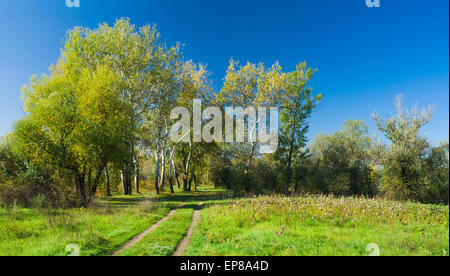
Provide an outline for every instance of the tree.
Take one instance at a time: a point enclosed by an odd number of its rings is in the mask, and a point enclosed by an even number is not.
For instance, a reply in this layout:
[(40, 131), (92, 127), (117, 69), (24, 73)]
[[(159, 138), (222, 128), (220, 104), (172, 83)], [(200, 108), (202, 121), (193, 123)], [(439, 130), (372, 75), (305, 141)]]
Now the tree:
[(141, 142), (139, 130), (152, 113), (161, 114), (167, 113), (167, 103), (173, 101), (177, 86), (176, 75), (179, 46), (170, 49), (158, 41), (159, 35), (154, 27), (146, 26), (137, 31), (127, 20), (121, 19), (112, 28), (105, 24), (94, 30), (76, 28), (68, 33), (64, 49), (57, 65), (50, 69), (50, 74), (37, 78), (33, 78), (30, 85), (24, 88), (25, 111), (29, 114), (15, 126), (18, 139), (28, 151), (30, 159), (36, 152), (42, 155), (61, 172), (66, 173), (75, 178), (76, 188), (82, 202), (85, 206), (95, 193), (107, 163), (110, 162), (122, 168), (123, 189), (125, 194), (131, 194), (132, 173), (135, 173), (135, 190), (139, 191), (139, 167), (137, 147)]
[(86, 68), (80, 71), (80, 75), (72, 75), (67, 70), (66, 64), (61, 61), (56, 67), (51, 70), (50, 75), (39, 79), (33, 79), (30, 85), (24, 88), (24, 99), (27, 116), (16, 124), (15, 133), (17, 140), (26, 151), (29, 159), (37, 162), (42, 159), (51, 164), (59, 171), (75, 178), (76, 189), (83, 205), (87, 205), (95, 194), (98, 187), (107, 162), (119, 162), (127, 152), (127, 143), (131, 136), (129, 117), (131, 110), (129, 103), (119, 96), (123, 85), (123, 80), (107, 67), (97, 67), (94, 72)]
[(432, 116), (431, 106), (426, 111), (425, 109), (419, 114), (417, 107), (409, 111), (403, 108), (402, 103), (402, 95), (397, 95), (395, 102), (398, 114), (385, 120), (380, 118), (376, 113), (374, 117), (378, 130), (382, 132), (391, 143), (388, 147), (382, 159), (383, 173), (383, 185), (382, 190), (387, 194), (398, 199), (420, 199), (420, 194), (423, 187), (423, 182), (421, 182), (421, 167), (422, 157), (428, 145), (427, 140), (420, 135), (420, 129), (429, 122)]
[(423, 171), (422, 178), (425, 188), (421, 195), (421, 201), (429, 203), (449, 204), (449, 142), (442, 142), (439, 146), (427, 148), (426, 154), (423, 160), (422, 167)]
[[(281, 68), (277, 62), (272, 67), (267, 68), (261, 63), (257, 65), (249, 62), (245, 65), (241, 66), (238, 61), (231, 60), (225, 78), (223, 86), (217, 96), (216, 103), (225, 111), (225, 107), (240, 107), (244, 109), (244, 115), (242, 119), (244, 122), (244, 141), (249, 141), (244, 143), (237, 141), (233, 144), (235, 156), (242, 164), (244, 169), (244, 174), (248, 175), (252, 163), (257, 156), (259, 144), (255, 141), (259, 125), (267, 123), (256, 119), (256, 112), (255, 108), (267, 106), (274, 106), (276, 96), (279, 91), (282, 78)], [(251, 188), (251, 183), (248, 182), (244, 185), (248, 193)], [(238, 114), (229, 114), (231, 121)], [(245, 176), (247, 180), (251, 178)]]
[(317, 168), (315, 181), (320, 191), (339, 195), (359, 195), (374, 196), (376, 192), (376, 188), (374, 183), (371, 178), (373, 172), (374, 162), (374, 158), (372, 158), (373, 142), (369, 135), (367, 124), (359, 120), (349, 120), (343, 123), (342, 130), (332, 135), (327, 135), (321, 134), (316, 136), (310, 147), (312, 157)]
[(16, 123), (14, 131), (17, 141), (30, 162), (41, 165), (45, 163), (50, 164), (57, 170), (70, 175), (75, 178), (75, 184), (82, 203), (87, 205), (87, 199), (85, 189), (85, 178), (80, 169), (83, 165), (78, 149), (79, 142), (76, 129), (81, 127), (81, 120), (77, 113), (78, 98), (77, 97), (76, 84), (71, 79), (66, 77), (62, 72), (61, 66), (51, 69), (50, 75), (39, 78), (32, 78), (30, 85), (23, 88), (24, 98), (24, 108), (27, 114), (23, 119)]
[[(191, 61), (188, 61), (183, 64), (179, 77), (181, 85), (177, 100), (177, 106), (187, 108), (190, 114), (194, 114), (194, 101), (201, 101), (201, 103), (207, 105), (212, 102), (213, 95), (210, 82), (208, 78), (209, 74), (204, 66), (195, 64)], [(192, 123), (192, 127), (188, 135), (190, 141), (187, 147), (185, 142), (181, 141), (172, 142), (172, 146), (177, 150), (174, 152), (180, 155), (182, 166), (182, 183), (184, 191), (190, 191), (190, 184), (194, 177), (200, 152), (206, 148), (201, 137), (201, 130), (205, 122), (201, 117), (200, 120), (200, 125), (195, 119)], [(195, 136), (200, 136), (200, 140), (196, 139)], [(194, 142), (192, 142), (191, 137), (193, 137)]]
[(98, 67), (97, 71), (93, 73), (85, 73), (80, 80), (80, 90), (78, 110), (81, 121), (80, 128), (76, 130), (82, 132), (78, 133), (80, 155), (90, 164), (95, 168), (95, 175), (91, 187), (90, 196), (94, 196), (99, 185), (100, 180), (108, 162), (119, 163), (125, 158), (129, 158), (128, 141), (131, 139), (133, 122), (130, 122), (131, 105), (120, 96), (123, 85), (123, 80), (107, 67)]
[(306, 63), (300, 63), (295, 71), (284, 75), (281, 91), (277, 100), (281, 107), (280, 114), (281, 127), (280, 132), (280, 143), (276, 155), (278, 160), (285, 165), (285, 187), (284, 191), (287, 196), (289, 193), (289, 188), (292, 177), (292, 166), (295, 159), (300, 157), (300, 150), (305, 146), (307, 141), (306, 136), (309, 127), (307, 120), (310, 116), (314, 108), (318, 105), (322, 98), (322, 94), (312, 95), (312, 88), (309, 87), (309, 83), (316, 71), (306, 67)]
[[(76, 28), (69, 32), (62, 59), (66, 65), (71, 75), (79, 76), (82, 68), (87, 68), (91, 71), (95, 71), (98, 66), (107, 66), (124, 81), (124, 86), (120, 89), (121, 97), (132, 107), (132, 112), (128, 114), (132, 134), (128, 142), (129, 151), (122, 163), (122, 175), (125, 194), (131, 194), (133, 172), (137, 176), (135, 179), (136, 189), (139, 185), (139, 168), (136, 148), (140, 142), (139, 129), (149, 117), (149, 113), (161, 114), (165, 108), (166, 103), (173, 100), (176, 83), (175, 73), (179, 62), (179, 45), (169, 48), (159, 41), (159, 34), (154, 26), (145, 26), (137, 30), (126, 18), (117, 21), (113, 27), (104, 24), (95, 30)], [(158, 119), (159, 115), (152, 116)]]

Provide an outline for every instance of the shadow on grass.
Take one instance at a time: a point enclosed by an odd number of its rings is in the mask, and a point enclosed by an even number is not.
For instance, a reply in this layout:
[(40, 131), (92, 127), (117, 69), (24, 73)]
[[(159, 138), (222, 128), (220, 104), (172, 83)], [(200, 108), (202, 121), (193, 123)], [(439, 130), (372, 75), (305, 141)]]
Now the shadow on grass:
[(194, 208), (200, 201), (205, 203), (204, 207), (208, 207), (220, 201), (226, 200), (234, 198), (230, 194), (223, 190), (198, 190), (200, 191), (184, 192), (179, 192), (172, 194), (168, 192), (163, 192), (160, 196), (150, 195), (119, 196), (107, 197), (101, 197), (97, 199), (99, 203), (108, 205), (112, 207), (131, 207), (136, 206), (145, 201), (151, 201), (156, 203), (160, 203), (171, 206), (177, 203), (187, 203), (181, 208)]
[(192, 192), (185, 192), (178, 194), (168, 194), (157, 197), (155, 199), (156, 202), (188, 202), (186, 203), (193, 202), (204, 202), (222, 200), (228, 199), (231, 197), (224, 191), (194, 191)]
[(190, 209), (199, 210), (201, 207), (197, 204), (186, 204), (182, 206), (177, 209)]
[(129, 207), (136, 206), (143, 202), (144, 201), (149, 199), (143, 196), (114, 196), (112, 197), (104, 197), (98, 198), (98, 202), (104, 204), (106, 204), (113, 207), (117, 206), (118, 207)]

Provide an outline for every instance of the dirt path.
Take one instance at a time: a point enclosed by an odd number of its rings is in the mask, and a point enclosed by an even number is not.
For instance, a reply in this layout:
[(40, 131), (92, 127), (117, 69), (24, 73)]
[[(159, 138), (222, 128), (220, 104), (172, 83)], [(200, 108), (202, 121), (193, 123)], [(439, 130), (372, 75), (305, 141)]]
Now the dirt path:
[(193, 214), (193, 217), (192, 222), (187, 232), (185, 237), (183, 239), (178, 245), (176, 250), (173, 256), (182, 256), (185, 254), (187, 247), (191, 241), (192, 235), (200, 220), (200, 211), (203, 204), (204, 203), (200, 203), (197, 207)]
[(136, 236), (125, 244), (118, 250), (114, 252), (111, 256), (118, 256), (135, 245), (139, 242), (146, 236), (160, 225), (165, 222), (174, 214), (176, 210), (184, 205), (185, 204), (180, 204), (178, 207), (172, 210), (163, 218), (149, 228), (138, 235)]

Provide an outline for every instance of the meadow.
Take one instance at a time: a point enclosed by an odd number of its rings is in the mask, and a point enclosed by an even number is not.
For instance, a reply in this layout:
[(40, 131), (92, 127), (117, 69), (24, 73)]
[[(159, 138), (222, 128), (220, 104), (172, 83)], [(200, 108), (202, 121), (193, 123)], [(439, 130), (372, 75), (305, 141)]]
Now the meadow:
[[(175, 195), (163, 192), (159, 197), (149, 193), (137, 196), (115, 196), (108, 198), (98, 198), (95, 203), (87, 208), (60, 209), (50, 208), (24, 208), (17, 206), (11, 206), (7, 208), (0, 208), (0, 256), (66, 256), (70, 254), (65, 248), (71, 244), (79, 245), (81, 256), (98, 256), (111, 255), (128, 241), (160, 220), (172, 210), (177, 208), (181, 204), (185, 205), (176, 211), (175, 215), (140, 243), (121, 255), (171, 255), (189, 226), (193, 209), (198, 200), (206, 201), (222, 195), (224, 191), (209, 189), (205, 191), (189, 193), (180, 192)], [(153, 244), (149, 250), (146, 244)]]
[(0, 256), (7, 256), (67, 256), (66, 245), (75, 243), (80, 246), (80, 255), (95, 256), (110, 255), (131, 239), (167, 215), (170, 210), (175, 210), (173, 215), (137, 243), (120, 254), (127, 256), (172, 256), (191, 223), (193, 211), (200, 202), (204, 203), (201, 213), (201, 219), (188, 246), (186, 255), (217, 256), (306, 256), (310, 255), (329, 256), (339, 255), (362, 256), (367, 255), (366, 246), (372, 243), (379, 245), (381, 255), (449, 255), (449, 206), (443, 206), (350, 197), (312, 196), (293, 197), (277, 196), (247, 197), (233, 197), (223, 190), (204, 188), (197, 192), (159, 195), (121, 196), (98, 199), (92, 207), (75, 209), (29, 209), (14, 207), (0, 209)]
[(131, 238), (144, 230), (150, 225), (158, 221), (173, 208), (173, 204), (154, 203), (142, 196), (137, 197), (115, 197), (106, 201), (100, 200), (93, 207), (74, 209), (26, 209), (18, 207), (13, 207), (5, 209), (0, 209), (0, 256), (67, 256), (66, 248), (67, 244), (77, 244), (81, 249), (81, 255), (107, 255)]
[(265, 196), (224, 202), (203, 210), (201, 222), (195, 233), (187, 253), (188, 255), (243, 256), (362, 256), (369, 254), (367, 246), (371, 244), (377, 244), (381, 255), (394, 256), (419, 255), (449, 255), (449, 207), (373, 199), (318, 196), (293, 197), (275, 196)]

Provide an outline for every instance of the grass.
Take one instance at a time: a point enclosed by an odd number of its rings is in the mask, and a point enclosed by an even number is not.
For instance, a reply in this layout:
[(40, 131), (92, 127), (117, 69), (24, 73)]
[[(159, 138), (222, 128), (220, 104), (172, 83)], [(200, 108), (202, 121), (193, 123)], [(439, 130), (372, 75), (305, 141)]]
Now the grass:
[(179, 243), (184, 237), (191, 223), (194, 210), (200, 202), (211, 204), (226, 199), (226, 193), (220, 189), (207, 189), (209, 188), (189, 193), (166, 194), (166, 195), (159, 197), (160, 202), (168, 202), (178, 204), (182, 202), (188, 203), (176, 211), (175, 214), (144, 238), (137, 244), (122, 254), (125, 256), (171, 256), (175, 251)]
[(81, 255), (109, 255), (135, 236), (161, 219), (172, 209), (185, 202), (171, 217), (134, 246), (122, 254), (129, 256), (171, 256), (190, 226), (194, 207), (200, 202), (206, 203), (201, 212), (201, 220), (188, 247), (187, 255), (216, 256), (264, 256), (347, 255), (354, 256), (367, 255), (366, 248), (368, 244), (375, 243), (379, 246), (381, 255), (449, 255), (449, 207), (374, 199), (352, 198), (338, 198), (323, 196), (290, 197), (268, 196), (248, 198), (230, 198), (224, 191), (205, 188), (199, 191), (188, 193), (178, 192), (174, 195), (167, 193), (157, 196), (141, 196), (100, 198), (93, 207), (85, 209), (25, 209), (16, 207), (0, 210), (0, 256), (67, 256), (66, 245), (74, 243), (79, 245)]
[(56, 209), (36, 210), (18, 208), (0, 209), (0, 256), (67, 256), (66, 246), (72, 243), (79, 244), (81, 255), (108, 255), (130, 239), (166, 215), (174, 205), (169, 203), (165, 204), (158, 203), (148, 200), (142, 197), (118, 197), (112, 198), (107, 201), (102, 201), (87, 209), (60, 210)]
[[(0, 208), (0, 256), (67, 256), (66, 246), (73, 243), (79, 245), (81, 256), (94, 256), (109, 255), (135, 236), (148, 228), (164, 217), (171, 210), (183, 202), (190, 204), (196, 204), (200, 201), (209, 201), (222, 197), (223, 190), (206, 189), (190, 193), (178, 192), (172, 195), (167, 192), (159, 196), (148, 195), (132, 196), (117, 196), (109, 198), (99, 198), (93, 206), (85, 209), (27, 209), (16, 207), (5, 209)], [(189, 213), (193, 210), (188, 208), (178, 210), (173, 219), (167, 223), (175, 227), (184, 227), (177, 219), (184, 218), (184, 224), (190, 222)], [(162, 230), (167, 226), (163, 225), (156, 234), (161, 236), (161, 240), (166, 242), (167, 235)], [(174, 239), (171, 244), (178, 241)], [(179, 228), (178, 232), (184, 232)]]
[(324, 256), (343, 255), (356, 256), (367, 255), (366, 248), (368, 244), (375, 243), (379, 246), (381, 255), (449, 255), (449, 211), (448, 207), (388, 201), (379, 199), (337, 198), (321, 196), (310, 196), (299, 198), (289, 198), (278, 196), (262, 197), (223, 202), (223, 204), (211, 206), (202, 211), (202, 219), (188, 248), (187, 255), (238, 256), (298, 256), (319, 255)]
[(141, 240), (138, 244), (123, 253), (124, 256), (171, 256), (175, 251), (180, 240), (182, 240), (190, 225), (194, 209), (194, 206), (190, 205), (177, 210), (174, 215), (152, 232)]

